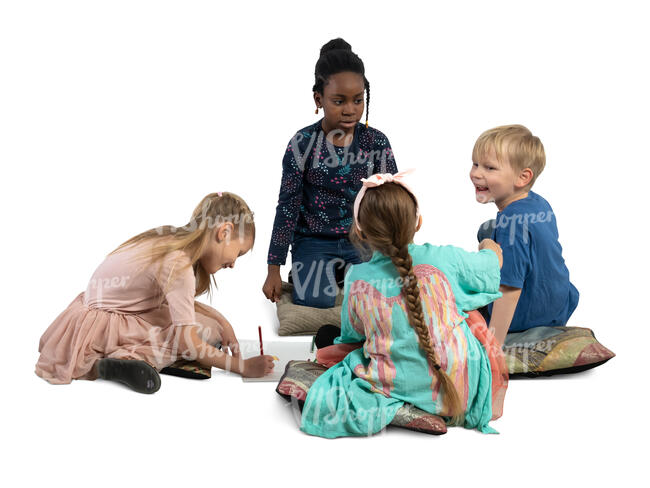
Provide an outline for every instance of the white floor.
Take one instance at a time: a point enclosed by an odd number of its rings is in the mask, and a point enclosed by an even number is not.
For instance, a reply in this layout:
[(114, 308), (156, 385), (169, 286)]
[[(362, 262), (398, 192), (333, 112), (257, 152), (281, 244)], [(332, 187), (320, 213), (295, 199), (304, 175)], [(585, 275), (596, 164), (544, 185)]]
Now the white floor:
[[(1, 486), (76, 487), (305, 486), (514, 486), (518, 487), (637, 486), (647, 478), (648, 320), (641, 314), (647, 305), (648, 255), (647, 224), (649, 79), (646, 52), (650, 41), (646, 14), (634, 2), (348, 2), (267, 2), (35, 0), (0, 2), (0, 164), (2, 347), (0, 419), (0, 482)], [(216, 372), (208, 382), (165, 377), (160, 392), (145, 397), (113, 383), (77, 381), (65, 386), (51, 386), (33, 374), (39, 336), (81, 290), (105, 255), (134, 234), (162, 224), (184, 225), (198, 201), (208, 192), (231, 191), (244, 196), (256, 214), (257, 240), (252, 253), (239, 259), (235, 268), (217, 273), (218, 288), (210, 302), (230, 319), (240, 339), (256, 339), (259, 324), (267, 341), (295, 339), (278, 337), (274, 308), (261, 294), (285, 146), (295, 131), (316, 121), (312, 93), (314, 65), (321, 45), (335, 36), (343, 36), (363, 58), (371, 85), (370, 124), (388, 135), (400, 170), (415, 166), (424, 225), (415, 243), (453, 244), (473, 250), (477, 225), (496, 214), (496, 207), (476, 204), (469, 177), (472, 145), (482, 131), (501, 124), (522, 123), (543, 139), (548, 165), (534, 187), (556, 211), (563, 254), (581, 297), (570, 325), (589, 327), (618, 356), (599, 368), (578, 375), (511, 382), (502, 419), (492, 424), (501, 434), (493, 436), (456, 428), (440, 438), (394, 429), (372, 438), (325, 440), (300, 433), (295, 413), (269, 383), (243, 383), (240, 378)]]
[[(162, 389), (152, 396), (137, 394), (120, 385), (100, 380), (94, 382), (77, 381), (65, 386), (51, 386), (31, 373), (35, 357), (32, 353), (10, 365), (19, 373), (5, 376), (5, 388), (15, 393), (3, 400), (3, 436), (11, 450), (4, 474), (29, 484), (46, 483), (50, 486), (83, 486), (91, 480), (94, 486), (186, 486), (207, 483), (270, 483), (276, 487), (281, 481), (312, 486), (329, 486), (342, 478), (364, 482), (373, 480), (383, 486), (391, 482), (462, 479), (474, 482), (489, 481), (490, 486), (545, 486), (561, 477), (560, 487), (591, 480), (595, 483), (613, 484), (641, 469), (645, 450), (632, 448), (641, 438), (643, 418), (633, 407), (637, 388), (630, 374), (638, 365), (630, 355), (630, 346), (616, 342), (613, 335), (605, 344), (619, 355), (599, 368), (581, 373), (550, 378), (511, 380), (503, 418), (492, 424), (501, 434), (487, 435), (452, 427), (446, 435), (437, 437), (391, 428), (371, 438), (324, 440), (299, 432), (299, 413), (275, 392), (276, 383), (243, 383), (240, 377), (213, 369), (211, 380), (190, 380), (162, 375)], [(263, 331), (268, 340), (298, 340), (274, 337), (271, 330)]]

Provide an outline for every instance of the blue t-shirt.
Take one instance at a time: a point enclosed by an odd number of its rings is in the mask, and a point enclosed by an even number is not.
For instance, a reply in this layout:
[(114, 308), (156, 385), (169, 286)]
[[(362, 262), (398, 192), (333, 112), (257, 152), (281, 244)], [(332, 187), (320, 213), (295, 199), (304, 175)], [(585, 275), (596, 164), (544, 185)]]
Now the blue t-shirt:
[[(531, 190), (526, 198), (513, 202), (497, 215), (494, 239), (503, 249), (503, 266), (501, 270), (501, 284), (522, 289), (521, 294), (509, 329), (510, 333), (540, 326), (564, 326), (578, 304), (579, 293), (569, 279), (569, 273), (562, 256), (562, 248), (558, 240), (558, 233), (555, 215), (549, 203)], [(490, 315), (492, 311), (492, 303), (489, 307)]]

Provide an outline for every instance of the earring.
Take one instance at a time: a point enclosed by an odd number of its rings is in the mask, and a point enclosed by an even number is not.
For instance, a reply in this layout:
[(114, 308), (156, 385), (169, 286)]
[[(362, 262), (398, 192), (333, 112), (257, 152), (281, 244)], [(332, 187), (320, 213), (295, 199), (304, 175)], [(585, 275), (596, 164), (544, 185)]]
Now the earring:
[(315, 114), (318, 114), (319, 112), (319, 107), (316, 107)]

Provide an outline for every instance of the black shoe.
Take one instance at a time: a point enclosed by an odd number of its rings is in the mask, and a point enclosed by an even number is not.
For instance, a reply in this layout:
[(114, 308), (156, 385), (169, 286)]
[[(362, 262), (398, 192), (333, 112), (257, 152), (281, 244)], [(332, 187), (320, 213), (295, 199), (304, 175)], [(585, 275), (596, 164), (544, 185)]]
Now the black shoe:
[(333, 345), (335, 339), (341, 335), (341, 328), (337, 326), (328, 324), (320, 327), (315, 336), (315, 341), (314, 339), (315, 346), (319, 349)]
[(103, 379), (120, 382), (128, 386), (136, 392), (148, 394), (154, 393), (160, 389), (161, 381), (158, 373), (154, 368), (144, 361), (138, 360), (128, 360), (108, 358), (100, 359), (97, 366), (98, 377)]

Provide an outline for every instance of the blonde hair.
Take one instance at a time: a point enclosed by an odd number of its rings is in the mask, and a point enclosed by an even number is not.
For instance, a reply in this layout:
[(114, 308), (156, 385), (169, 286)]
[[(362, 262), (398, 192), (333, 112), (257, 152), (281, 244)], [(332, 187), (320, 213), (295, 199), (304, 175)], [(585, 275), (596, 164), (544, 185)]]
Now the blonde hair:
[(399, 273), (403, 283), (402, 292), (405, 298), (409, 323), (418, 335), (420, 348), (425, 352), (428, 362), (446, 394), (445, 401), (451, 413), (451, 424), (460, 425), (464, 415), (464, 409), (458, 392), (452, 380), (440, 365), (440, 361), (433, 345), (433, 339), (425, 322), (417, 277), (414, 275), (412, 258), (408, 250), (408, 244), (412, 242), (415, 232), (417, 216), (416, 203), (412, 195), (400, 185), (393, 183), (386, 183), (374, 188), (368, 188), (359, 208), (358, 223), (362, 230), (360, 235), (355, 225), (350, 235), (351, 241), (358, 247), (368, 246), (389, 257)]
[[(152, 247), (142, 251), (152, 263), (159, 262), (162, 267), (162, 258), (172, 252), (179, 250), (185, 251), (188, 255), (196, 280), (196, 297), (210, 291), (214, 282), (214, 277), (204, 269), (199, 260), (210, 240), (213, 229), (224, 223), (233, 223), (235, 236), (242, 239), (251, 238), (254, 244), (255, 232), (254, 215), (244, 200), (236, 194), (226, 192), (209, 194), (203, 198), (193, 212), (189, 223), (181, 227), (166, 225), (148, 230), (129, 239), (111, 253), (113, 254), (133, 245), (148, 242), (152, 242)], [(172, 280), (182, 268), (171, 272), (167, 281), (168, 285)]]
[(475, 143), (472, 154), (472, 159), (475, 163), (489, 152), (490, 148), (494, 148), (498, 160), (502, 163), (506, 162), (516, 171), (521, 171), (529, 167), (533, 173), (531, 181), (526, 188), (530, 189), (545, 167), (546, 158), (543, 144), (540, 139), (532, 134), (530, 130), (522, 125), (506, 125), (493, 128), (482, 133)]

